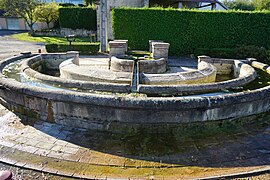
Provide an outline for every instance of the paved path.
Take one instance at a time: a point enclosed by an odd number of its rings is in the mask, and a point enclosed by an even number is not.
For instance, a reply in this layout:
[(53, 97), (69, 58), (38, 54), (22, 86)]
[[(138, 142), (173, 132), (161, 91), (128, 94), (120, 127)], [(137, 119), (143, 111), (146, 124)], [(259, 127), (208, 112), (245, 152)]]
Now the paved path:
[[(13, 152), (16, 150), (42, 157), (57, 159), (61, 161), (75, 162), (77, 166), (80, 164), (87, 164), (92, 165), (124, 168), (141, 168), (154, 169), (163, 167), (172, 168), (188, 168), (191, 176), (195, 171), (194, 167), (205, 173), (216, 174), (215, 170), (229, 169), (241, 171), (248, 167), (253, 168), (258, 168), (267, 167), (270, 163), (270, 127), (266, 122), (252, 126), (252, 129), (243, 129), (236, 134), (231, 134), (211, 137), (188, 139), (187, 141), (175, 140), (176, 137), (168, 136), (168, 139), (156, 136), (152, 138), (146, 135), (142, 136), (138, 134), (131, 137), (113, 136), (115, 135), (88, 131), (83, 129), (76, 129), (40, 121), (30, 125), (25, 124), (19, 117), (1, 106), (0, 129), (0, 144), (2, 148), (9, 147), (4, 153), (0, 153), (0, 159), (7, 153)], [(15, 165), (27, 165), (27, 162), (22, 162), (17, 159)], [(270, 115), (264, 118), (270, 118)], [(199, 173), (199, 177), (203, 174)]]
[(45, 43), (35, 43), (20, 41), (16, 40), (11, 37), (12, 34), (19, 33), (16, 31), (8, 31), (0, 30), (0, 60), (11, 56), (19, 54), (22, 52), (29, 51), (34, 52), (38, 52), (38, 49), (42, 49), (43, 53), (45, 51), (44, 44)]

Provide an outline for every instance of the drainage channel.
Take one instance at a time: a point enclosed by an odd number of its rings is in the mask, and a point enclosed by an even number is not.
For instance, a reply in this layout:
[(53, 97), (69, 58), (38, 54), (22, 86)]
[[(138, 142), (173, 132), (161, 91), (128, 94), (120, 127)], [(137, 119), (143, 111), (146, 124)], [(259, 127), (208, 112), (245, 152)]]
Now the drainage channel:
[(134, 59), (133, 64), (132, 78), (131, 85), (131, 90), (133, 93), (137, 93), (138, 92), (139, 78), (139, 69), (138, 62), (139, 61), (135, 60)]

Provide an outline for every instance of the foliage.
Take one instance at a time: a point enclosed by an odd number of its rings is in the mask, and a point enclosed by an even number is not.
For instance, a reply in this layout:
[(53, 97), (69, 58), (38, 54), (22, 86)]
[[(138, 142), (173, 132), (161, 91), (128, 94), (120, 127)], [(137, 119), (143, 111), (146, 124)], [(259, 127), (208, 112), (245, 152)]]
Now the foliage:
[(34, 31), (33, 26), (34, 24), (37, 20), (35, 16), (35, 10), (38, 5), (39, 5), (39, 1), (37, 0), (0, 0), (0, 6), (5, 12), (6, 10), (6, 15), (14, 16), (17, 17), (21, 17), (25, 20), (31, 31), (32, 32)]
[(75, 6), (75, 4), (71, 3), (59, 3), (59, 6), (66, 7)]
[(236, 58), (256, 58), (258, 61), (266, 63), (268, 62), (268, 54), (267, 50), (263, 47), (258, 47), (251, 45), (249, 46), (241, 46), (237, 48), (236, 49)]
[(256, 8), (256, 10), (270, 10), (270, 0), (253, 0), (253, 2)]
[(59, 16), (60, 26), (63, 28), (80, 29), (95, 30), (97, 29), (96, 14), (96, 10), (90, 7), (67, 7), (63, 8), (63, 7), (59, 9)]
[(95, 0), (84, 0), (85, 4), (88, 6), (93, 4)]
[(205, 55), (216, 58), (236, 58), (236, 53), (235, 49), (225, 48), (199, 48), (195, 50), (194, 53), (195, 56)]
[(93, 43), (77, 42), (73, 42), (72, 45), (67, 44), (69, 43), (52, 44), (50, 43), (45, 45), (47, 52), (51, 53), (60, 52), (75, 51), (79, 51), (81, 55), (82, 54), (84, 55), (97, 54), (99, 51), (99, 44), (97, 43)]
[(170, 55), (178, 55), (194, 53), (195, 49), (202, 48), (234, 48), (245, 45), (251, 45), (268, 48), (270, 41), (270, 12), (262, 11), (263, 12), (247, 11), (210, 11), (188, 10), (153, 8), (134, 9), (130, 8), (113, 9), (113, 30), (115, 39), (125, 39), (129, 40), (130, 49), (145, 50), (149, 49), (148, 40), (161, 40), (170, 43)]
[(232, 1), (230, 0), (226, 0), (222, 2), (225, 4), (223, 5), (226, 5), (229, 9), (240, 10), (244, 10), (251, 11), (255, 10), (255, 6), (252, 1), (248, 0), (236, 0)]
[[(37, 36), (31, 36), (27, 33), (18, 33), (20, 34), (16, 34), (12, 35), (12, 37), (18, 40), (31, 42), (35, 42), (52, 43), (65, 43), (67, 42), (66, 38), (62, 37), (53, 37)], [(76, 37), (76, 42), (90, 42), (90, 40), (89, 38), (81, 37)]]
[(35, 15), (38, 20), (44, 22), (48, 23), (47, 24), (48, 30), (49, 28), (49, 23), (58, 21), (59, 15), (59, 7), (57, 3), (53, 2), (51, 3), (49, 3), (38, 6), (35, 11)]
[(229, 58), (233, 59), (237, 58), (238, 59), (255, 58), (259, 61), (261, 62), (268, 63), (270, 59), (270, 56), (269, 51), (268, 51), (263, 47), (259, 47), (251, 45), (247, 46), (242, 46), (234, 48), (200, 48), (196, 49), (194, 53), (196, 55), (194, 56), (205, 55), (212, 57), (219, 58)]

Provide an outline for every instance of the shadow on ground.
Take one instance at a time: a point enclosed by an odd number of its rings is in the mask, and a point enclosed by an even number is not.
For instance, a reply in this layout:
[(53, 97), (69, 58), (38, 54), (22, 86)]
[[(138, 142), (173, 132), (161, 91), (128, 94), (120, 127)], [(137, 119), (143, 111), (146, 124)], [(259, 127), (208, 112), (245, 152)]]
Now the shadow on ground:
[[(172, 164), (176, 166), (190, 166), (213, 167), (240, 167), (270, 165), (270, 113), (267, 113), (261, 117), (255, 116), (244, 119), (236, 123), (234, 121), (229, 123), (217, 123), (218, 128), (214, 129), (203, 126), (200, 128), (173, 129), (164, 133), (155, 133), (150, 134), (143, 128), (135, 133), (129, 134), (116, 134), (72, 128), (50, 123), (38, 121), (33, 125), (36, 129), (56, 138), (96, 151), (127, 158)], [(243, 124), (243, 120), (249, 122)], [(212, 130), (214, 132), (208, 132)]]
[(14, 34), (25, 33), (23, 32), (27, 32), (29, 31), (25, 31), (13, 30), (0, 30), (0, 37), (5, 36), (10, 36)]

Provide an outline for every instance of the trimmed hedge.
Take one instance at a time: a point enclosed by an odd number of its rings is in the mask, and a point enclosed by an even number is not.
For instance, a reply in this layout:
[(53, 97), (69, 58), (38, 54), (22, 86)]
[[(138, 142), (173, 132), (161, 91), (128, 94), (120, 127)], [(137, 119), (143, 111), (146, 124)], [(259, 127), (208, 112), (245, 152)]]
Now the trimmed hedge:
[(64, 52), (71, 51), (79, 51), (80, 54), (85, 55), (97, 54), (99, 51), (99, 43), (94, 43), (76, 42), (72, 42), (72, 45), (69, 45), (69, 43), (53, 44), (47, 44), (45, 45), (46, 49), (47, 52), (50, 53)]
[(251, 45), (249, 46), (241, 46), (233, 49), (227, 48), (199, 48), (195, 50), (194, 54), (195, 56), (202, 55), (207, 55), (211, 57), (222, 58), (228, 58), (232, 59), (235, 58), (242, 59), (251, 58), (255, 58), (261, 62), (268, 63), (269, 63), (270, 57), (270, 53), (269, 49), (268, 51), (263, 47), (258, 47)]
[(234, 48), (245, 45), (255, 45), (255, 46), (268, 48), (270, 44), (270, 12), (265, 11), (261, 12), (226, 11), (210, 11), (188, 10), (153, 8), (148, 9), (146, 8), (138, 9), (140, 8), (121, 8), (113, 10), (113, 30), (115, 39), (128, 39), (131, 49), (145, 50), (149, 49), (148, 40), (162, 40), (171, 44), (170, 49), (170, 55), (178, 55), (194, 53), (195, 50), (199, 48)]
[(97, 30), (97, 23), (96, 18), (97, 20), (96, 10), (90, 7), (63, 7), (59, 9), (59, 19), (60, 27), (65, 28), (78, 29)]
[(212, 49), (206, 48), (199, 48), (195, 50), (194, 53), (195, 56), (204, 55), (205, 55), (216, 58), (236, 58), (236, 51), (235, 49), (225, 48), (210, 48)]

